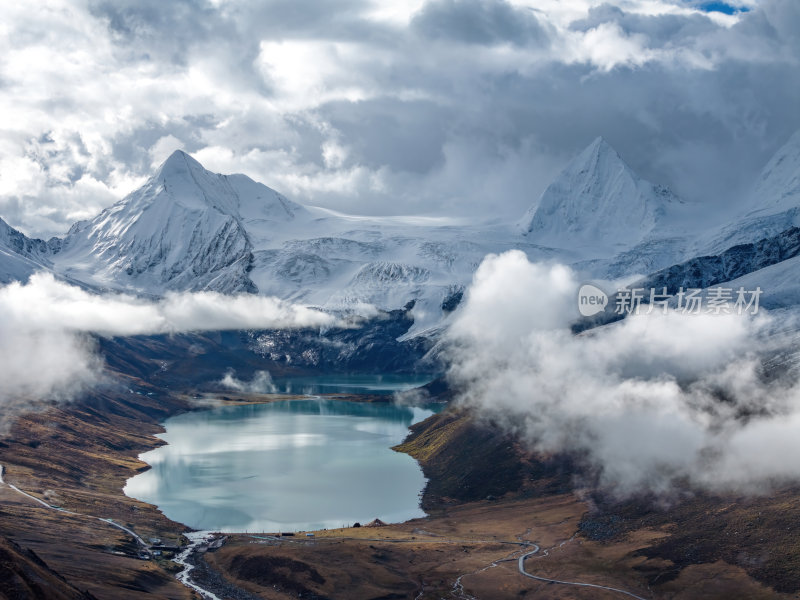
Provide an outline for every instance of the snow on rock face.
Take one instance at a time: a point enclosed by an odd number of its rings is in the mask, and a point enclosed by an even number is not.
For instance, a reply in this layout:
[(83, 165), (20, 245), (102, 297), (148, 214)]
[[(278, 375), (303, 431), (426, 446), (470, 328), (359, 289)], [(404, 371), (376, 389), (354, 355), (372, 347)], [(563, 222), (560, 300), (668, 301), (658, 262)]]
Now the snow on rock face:
[(631, 247), (653, 231), (667, 206), (675, 198), (666, 188), (655, 186), (639, 178), (625, 163), (611, 146), (601, 138), (597, 139), (576, 157), (546, 189), (537, 204), (529, 210), (520, 223), (523, 232), (533, 242), (549, 247), (575, 249), (587, 248), (604, 253)]
[(46, 266), (35, 260), (19, 254), (14, 251), (0, 245), (0, 286), (17, 281), (27, 281), (32, 274), (38, 271), (47, 270)]
[(716, 253), (737, 244), (752, 242), (762, 238), (776, 235), (794, 226), (800, 225), (800, 131), (797, 131), (775, 154), (761, 172), (750, 195), (748, 207), (728, 224), (713, 233), (701, 248), (703, 252)]
[(754, 202), (760, 205), (753, 209), (752, 215), (764, 215), (780, 213), (789, 210), (797, 209), (800, 202), (800, 131), (798, 131), (778, 151), (763, 169), (757, 181), (753, 194)]
[[(706, 221), (668, 190), (641, 180), (606, 142), (599, 137), (563, 170), (519, 223), (467, 224), (458, 220), (411, 217), (362, 217), (302, 206), (243, 175), (220, 175), (209, 172), (184, 152), (173, 153), (146, 184), (90, 221), (76, 223), (63, 240), (33, 241), (0, 221), (0, 281), (20, 280), (43, 268), (82, 284), (156, 296), (171, 290), (212, 290), (225, 293), (256, 292), (332, 309), (355, 309), (366, 304), (393, 311), (413, 302), (414, 330), (437, 326), (454, 307), (485, 255), (521, 248), (531, 260), (552, 260), (571, 265), (585, 277), (612, 278), (651, 274), (707, 254), (741, 262), (742, 269), (721, 269), (712, 259), (690, 263), (709, 277), (734, 277), (787, 257), (780, 253), (776, 260), (764, 247), (747, 260), (741, 251), (725, 254), (741, 238), (750, 243), (787, 230), (800, 215), (800, 132), (766, 166), (756, 188), (758, 197), (744, 219), (734, 219), (727, 231), (705, 233)], [(720, 251), (706, 250), (715, 234)]]
[(155, 294), (168, 290), (213, 290), (225, 292), (258, 291), (248, 275), (253, 263), (252, 243), (244, 222), (252, 223), (262, 236), (268, 231), (305, 213), (304, 207), (289, 201), (276, 192), (241, 175), (229, 176), (217, 175), (206, 170), (196, 161), (180, 150), (171, 155), (146, 184), (90, 221), (79, 224), (71, 229), (55, 262), (68, 274), (89, 279), (98, 284), (131, 288)]
[(49, 258), (52, 253), (60, 249), (61, 240), (54, 238), (47, 242), (40, 239), (30, 238), (7, 224), (4, 220), (0, 218), (0, 284), (5, 284), (15, 281), (26, 281), (35, 271), (48, 270), (52, 267)]
[(390, 262), (378, 261), (380, 262), (369, 263), (360, 268), (353, 280), (353, 284), (358, 285), (376, 286), (397, 285), (411, 285), (425, 282), (429, 279), (431, 274), (429, 270), (423, 267)]
[(46, 260), (53, 252), (57, 252), (61, 246), (61, 240), (57, 238), (53, 238), (46, 242), (40, 239), (30, 238), (10, 226), (0, 217), (0, 246), (4, 247), (16, 253), (29, 258), (41, 260)]

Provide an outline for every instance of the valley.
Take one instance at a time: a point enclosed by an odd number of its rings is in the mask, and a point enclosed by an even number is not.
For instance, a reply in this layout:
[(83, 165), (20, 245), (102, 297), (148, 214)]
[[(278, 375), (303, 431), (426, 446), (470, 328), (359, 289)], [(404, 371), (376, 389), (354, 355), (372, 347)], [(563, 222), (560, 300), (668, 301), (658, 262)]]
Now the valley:
[(800, 41), (800, 2), (793, 0), (353, 0), (334, 2), (219, 0), (47, 0), (0, 4), (0, 600), (800, 600)]
[[(553, 598), (622, 598), (617, 592), (546, 583), (523, 576), (517, 567), (521, 555), (540, 549), (524, 561), (526, 572), (538, 577), (618, 588), (646, 598), (695, 598), (700, 589), (707, 598), (728, 598), (733, 590), (753, 598), (789, 598), (800, 588), (788, 563), (800, 559), (780, 533), (793, 518), (792, 489), (768, 498), (747, 500), (696, 495), (668, 508), (656, 509), (649, 502), (607, 503), (590, 489), (573, 487), (576, 467), (568, 458), (536, 456), (490, 424), (475, 421), (468, 412), (449, 408), (417, 424), (399, 450), (418, 457), (429, 480), (422, 503), (429, 516), (400, 524), (317, 531), (313, 537), (278, 538), (256, 534), (229, 534), (222, 548), (198, 556), (196, 581), (226, 598), (357, 598), (515, 598), (544, 593)], [(134, 456), (163, 442), (153, 436), (165, 416), (191, 408), (187, 397), (161, 395), (156, 402), (144, 395), (132, 402), (106, 396), (64, 407), (54, 407), (21, 417), (0, 448), (6, 480), (64, 510), (109, 518), (147, 539), (158, 539), (164, 546), (184, 544), (184, 527), (165, 518), (156, 508), (123, 495), (124, 480), (147, 467)], [(19, 582), (34, 567), (51, 571), (50, 583), (40, 577), (28, 597), (101, 598), (190, 598), (190, 592), (173, 577), (177, 568), (166, 555), (143, 561), (133, 538), (101, 521), (45, 508), (2, 485), (0, 531), (9, 544), (19, 544), (17, 556), (3, 567)], [(738, 537), (751, 519), (758, 519), (761, 541)], [(227, 402), (238, 404), (282, 399), (233, 394)], [(38, 558), (21, 558), (30, 549)]]

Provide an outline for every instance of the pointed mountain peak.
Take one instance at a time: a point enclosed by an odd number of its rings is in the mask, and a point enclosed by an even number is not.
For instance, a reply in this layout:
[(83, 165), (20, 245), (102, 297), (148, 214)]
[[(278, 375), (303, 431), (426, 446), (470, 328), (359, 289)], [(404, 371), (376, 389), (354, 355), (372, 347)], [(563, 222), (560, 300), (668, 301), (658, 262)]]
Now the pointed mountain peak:
[(180, 174), (198, 170), (205, 171), (204, 167), (196, 160), (182, 150), (176, 150), (161, 164), (156, 173), (156, 178), (163, 178), (175, 174)]
[(565, 169), (564, 172), (573, 171), (579, 171), (581, 172), (622, 167), (630, 172), (630, 169), (614, 148), (602, 137), (602, 136), (598, 136), (595, 140), (588, 145), (584, 150), (575, 157)]
[(208, 170), (189, 154), (181, 150), (176, 150), (163, 162), (154, 174), (145, 184), (112, 207), (116, 219), (126, 218), (130, 222), (138, 220), (146, 211), (149, 216), (157, 214), (163, 219), (174, 210), (189, 210), (197, 213), (211, 211), (239, 221), (253, 219), (264, 221), (285, 221), (309, 214), (303, 206), (289, 200), (277, 192), (241, 174), (223, 175)]
[(629, 246), (651, 230), (668, 196), (640, 178), (602, 137), (597, 137), (564, 168), (543, 193), (538, 203), (528, 211), (519, 224), (524, 234), (531, 236), (532, 241), (546, 246), (566, 248), (589, 247), (622, 247)]
[(587, 151), (588, 149), (608, 151), (609, 150), (613, 151), (613, 149), (603, 136), (597, 136), (587, 147)]
[(229, 215), (235, 214), (238, 200), (227, 181), (226, 177), (207, 170), (196, 160), (182, 150), (175, 150), (161, 165), (145, 187), (166, 192), (162, 195), (145, 194), (144, 198), (147, 203), (158, 199), (196, 209), (203, 209), (210, 207)]

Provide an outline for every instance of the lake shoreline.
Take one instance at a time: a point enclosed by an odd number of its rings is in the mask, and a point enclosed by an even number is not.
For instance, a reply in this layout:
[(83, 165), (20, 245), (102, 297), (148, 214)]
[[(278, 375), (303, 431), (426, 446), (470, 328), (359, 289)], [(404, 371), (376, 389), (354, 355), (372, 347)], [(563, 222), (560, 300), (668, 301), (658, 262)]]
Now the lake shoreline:
[[(315, 531), (379, 518), (392, 523), (425, 516), (419, 500), (428, 482), (417, 459), (394, 449), (407, 438), (410, 426), (434, 414), (433, 410), (396, 404), (391, 395), (330, 394), (314, 396), (271, 394), (249, 394), (230, 397), (191, 398), (192, 410), (169, 418), (165, 431), (156, 435), (163, 444), (137, 458), (154, 468), (145, 468), (127, 481), (123, 493), (157, 507), (173, 521), (185, 524), (191, 530), (242, 533), (258, 531)], [(328, 499), (323, 506), (313, 499), (321, 495)], [(272, 512), (264, 512), (265, 502)], [(285, 470), (285, 461), (293, 466)]]
[[(683, 533), (671, 531), (669, 515), (654, 525), (647, 523), (607, 542), (580, 534), (580, 524), (594, 508), (568, 485), (545, 491), (541, 472), (522, 478), (536, 489), (472, 501), (463, 497), (462, 475), (483, 482), (486, 473), (476, 467), (475, 443), (485, 452), (486, 438), (475, 438), (475, 432), (457, 424), (470, 421), (456, 411), (448, 411), (419, 425), (408, 446), (431, 464), (431, 497), (439, 507), (425, 518), (378, 528), (360, 528), (322, 532), (314, 539), (287, 538), (278, 542), (258, 540), (248, 535), (231, 535), (222, 548), (193, 556), (227, 582), (253, 597), (282, 599), (297, 598), (297, 591), (337, 599), (346, 588), (350, 597), (380, 597), (403, 592), (408, 597), (448, 597), (458, 577), (468, 591), (480, 597), (515, 598), (552, 589), (505, 568), (488, 568), (512, 550), (500, 541), (529, 541), (545, 548), (559, 548), (547, 559), (536, 559), (527, 569), (537, 575), (566, 580), (586, 580), (646, 593), (648, 572), (642, 566), (663, 570), (666, 558), (643, 556)], [(60, 505), (79, 512), (110, 517), (146, 538), (153, 536), (178, 543), (186, 528), (165, 518), (154, 506), (134, 501), (120, 492), (126, 479), (146, 466), (130, 456), (161, 444), (159, 423), (169, 416), (199, 409), (163, 391), (156, 397), (110, 393), (24, 415), (0, 443), (0, 463), (7, 465), (6, 480), (43, 499), (51, 491), (61, 495)], [(54, 574), (48, 589), (59, 590), (57, 580), (105, 599), (142, 600), (153, 597), (191, 600), (190, 591), (175, 579), (175, 565), (167, 560), (140, 561), (129, 536), (97, 520), (77, 519), (45, 508), (0, 485), (0, 536), (36, 553)], [(789, 598), (765, 586), (780, 583), (779, 575), (752, 573), (734, 563), (698, 561), (675, 566), (675, 576), (657, 588), (677, 600), (691, 597), (692, 590), (709, 588), (721, 597)], [(727, 541), (721, 535), (758, 513), (782, 516), (772, 530), (777, 540), (765, 547), (776, 551), (791, 540), (790, 527), (798, 512), (790, 507), (797, 495), (787, 492), (726, 515), (735, 499), (688, 505), (690, 523), (710, 523), (702, 538), (729, 544), (735, 558), (735, 538)], [(25, 555), (15, 554), (15, 568), (27, 568)], [(499, 437), (492, 448), (503, 452), (510, 444)], [(498, 472), (497, 460), (487, 455), (482, 462)], [(710, 527), (719, 521), (727, 523), (721, 534)], [(678, 551), (695, 538), (676, 541)], [(283, 579), (275, 577), (289, 568), (291, 573)]]
[[(204, 591), (214, 598), (222, 596), (248, 600), (256, 598), (240, 586), (231, 583), (217, 566), (206, 560), (208, 550), (192, 539), (188, 539), (188, 543), (181, 546), (176, 555), (185, 569), (176, 574), (176, 579), (188, 588), (199, 592)], [(306, 395), (271, 393), (239, 393), (233, 394), (208, 393), (201, 395), (179, 395), (190, 407), (189, 412), (201, 411), (224, 406), (246, 406), (307, 399)], [(394, 394), (354, 394), (332, 393), (318, 395), (322, 398), (357, 403), (394, 404), (396, 399)], [(251, 535), (245, 532), (225, 532), (195, 529), (177, 520), (172, 520), (185, 528), (184, 532), (191, 538), (195, 537), (220, 540), (219, 548), (226, 543), (230, 535), (234, 538)], [(326, 528), (295, 533), (309, 533), (322, 539), (348, 529), (330, 530)], [(427, 514), (425, 516), (407, 519), (395, 525), (424, 521), (429, 518)], [(160, 446), (168, 444), (157, 433), (153, 437), (161, 442)], [(161, 514), (163, 514), (156, 504), (146, 503)], [(389, 449), (408, 455), (394, 445)], [(160, 425), (163, 434), (167, 431), (163, 421)], [(188, 411), (181, 411), (171, 417), (183, 414)], [(149, 464), (143, 472), (152, 469)]]
[[(5, 479), (39, 498), (52, 498), (48, 494), (57, 493), (59, 505), (79, 513), (99, 514), (126, 525), (146, 539), (161, 539), (163, 543), (186, 549), (184, 534), (194, 530), (182, 523), (166, 518), (157, 507), (126, 496), (122, 490), (129, 477), (150, 469), (137, 455), (164, 445), (164, 421), (171, 417), (208, 408), (189, 395), (171, 392), (140, 381), (135, 384), (141, 394), (121, 394), (114, 390), (98, 392), (77, 401), (19, 415), (10, 430), (0, 441), (0, 462), (6, 467)], [(79, 589), (89, 591), (99, 597), (113, 597), (121, 600), (141, 598), (142, 593), (165, 597), (188, 599), (188, 589), (176, 580), (173, 563), (165, 557), (150, 561), (140, 561), (135, 544), (125, 534), (98, 521), (71, 519), (26, 500), (11, 490), (0, 486), (3, 509), (0, 513), (0, 535), (36, 552), (54, 571)], [(284, 395), (223, 394), (231, 398), (231, 403), (262, 403), (285, 399)], [(392, 395), (367, 395), (363, 398), (351, 394), (335, 396), (343, 401), (379, 403), (391, 401)]]
[[(197, 409), (212, 408), (218, 406), (229, 406), (267, 404), (275, 402), (308, 398), (310, 395), (300, 394), (268, 393), (226, 392), (222, 393), (206, 392), (208, 393), (189, 395), (183, 394), (179, 396)], [(325, 398), (357, 403), (395, 404), (395, 396), (391, 394), (363, 394), (341, 393), (321, 393), (313, 395)]]

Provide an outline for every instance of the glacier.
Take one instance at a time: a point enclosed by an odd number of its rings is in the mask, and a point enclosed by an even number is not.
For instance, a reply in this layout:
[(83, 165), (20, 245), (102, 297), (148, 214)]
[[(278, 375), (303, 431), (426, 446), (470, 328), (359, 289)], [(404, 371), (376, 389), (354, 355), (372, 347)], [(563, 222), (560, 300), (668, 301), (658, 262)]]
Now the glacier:
[[(603, 138), (598, 138), (566, 165), (524, 215), (516, 222), (471, 222), (458, 218), (357, 216), (296, 203), (276, 191), (241, 174), (223, 175), (212, 173), (183, 151), (175, 151), (145, 184), (92, 219), (74, 224), (64, 237), (44, 241), (25, 236), (0, 220), (0, 283), (25, 280), (34, 272), (45, 269), (64, 279), (98, 291), (120, 291), (157, 298), (169, 292), (211, 290), (228, 294), (259, 293), (329, 310), (364, 314), (408, 308), (414, 322), (407, 336), (436, 332), (445, 325), (485, 255), (519, 248), (533, 261), (557, 261), (571, 266), (586, 279), (715, 280), (737, 279), (758, 271), (762, 288), (780, 284), (782, 302), (800, 301), (790, 283), (794, 251), (776, 250), (794, 242), (793, 226), (800, 225), (800, 131), (776, 153), (756, 180), (746, 209), (720, 219), (721, 225), (709, 228), (697, 206), (683, 200), (667, 188), (641, 179)], [(787, 262), (778, 270), (773, 264)]]

